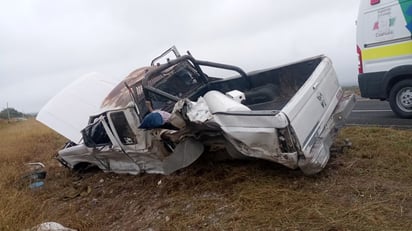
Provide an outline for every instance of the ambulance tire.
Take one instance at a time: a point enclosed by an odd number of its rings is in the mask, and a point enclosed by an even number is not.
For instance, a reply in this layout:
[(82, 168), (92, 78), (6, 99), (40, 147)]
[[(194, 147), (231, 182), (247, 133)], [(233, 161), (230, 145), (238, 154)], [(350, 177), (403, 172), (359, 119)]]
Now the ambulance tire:
[(394, 85), (391, 90), (389, 96), (389, 100), (390, 106), (393, 112), (398, 116), (402, 118), (412, 118), (412, 79), (407, 79), (399, 82)]

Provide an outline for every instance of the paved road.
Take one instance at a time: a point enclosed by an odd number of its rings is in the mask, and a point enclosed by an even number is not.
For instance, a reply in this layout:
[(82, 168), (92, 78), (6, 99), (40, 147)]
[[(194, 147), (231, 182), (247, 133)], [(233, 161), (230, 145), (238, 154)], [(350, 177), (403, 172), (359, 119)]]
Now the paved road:
[(355, 125), (380, 126), (391, 127), (408, 128), (412, 128), (412, 119), (402, 119), (397, 117), (391, 110), (388, 101), (373, 100), (358, 98), (355, 106), (347, 121), (347, 125)]

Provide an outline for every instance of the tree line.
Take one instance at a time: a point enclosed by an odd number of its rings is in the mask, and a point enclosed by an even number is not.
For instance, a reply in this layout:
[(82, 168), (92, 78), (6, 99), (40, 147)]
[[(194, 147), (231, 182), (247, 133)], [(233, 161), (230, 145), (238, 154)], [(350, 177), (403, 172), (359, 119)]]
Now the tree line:
[(25, 114), (16, 110), (17, 109), (11, 108), (7, 108), (9, 109), (5, 109), (0, 112), (0, 118), (3, 119), (8, 119), (10, 115), (10, 118), (18, 118), (25, 117)]

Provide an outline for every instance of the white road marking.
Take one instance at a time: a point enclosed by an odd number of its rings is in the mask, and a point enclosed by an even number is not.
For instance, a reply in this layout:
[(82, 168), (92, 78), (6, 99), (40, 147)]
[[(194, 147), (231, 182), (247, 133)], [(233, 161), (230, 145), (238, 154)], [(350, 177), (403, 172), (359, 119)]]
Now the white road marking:
[(352, 112), (358, 113), (365, 112), (392, 112), (392, 110), (352, 110)]

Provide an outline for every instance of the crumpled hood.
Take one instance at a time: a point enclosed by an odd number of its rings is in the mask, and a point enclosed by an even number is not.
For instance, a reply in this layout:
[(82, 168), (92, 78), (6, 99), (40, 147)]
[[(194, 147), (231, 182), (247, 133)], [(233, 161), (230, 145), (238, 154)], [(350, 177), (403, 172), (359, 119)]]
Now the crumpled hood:
[(41, 109), (36, 118), (36, 119), (73, 142), (78, 143), (81, 139), (81, 135), (80, 131), (87, 125), (90, 115), (100, 114), (101, 110), (100, 108), (103, 100), (116, 85), (114, 80), (97, 73), (90, 73), (79, 78), (65, 88), (55, 96)]

